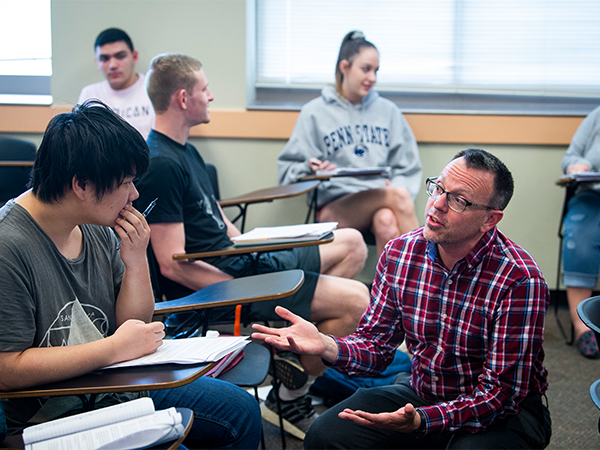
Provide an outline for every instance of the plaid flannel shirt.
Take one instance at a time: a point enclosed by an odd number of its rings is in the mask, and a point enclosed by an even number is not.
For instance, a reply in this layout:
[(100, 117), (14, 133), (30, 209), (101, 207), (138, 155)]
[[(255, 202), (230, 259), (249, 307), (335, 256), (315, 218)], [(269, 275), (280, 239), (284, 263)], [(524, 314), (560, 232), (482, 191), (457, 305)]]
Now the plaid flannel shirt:
[(424, 238), (420, 228), (389, 243), (379, 261), (369, 307), (363, 316), (356, 331), (346, 338), (335, 338), (340, 348), (335, 367), (348, 374), (366, 374), (379, 372), (391, 362), (395, 350), (405, 339), (412, 356), (411, 385), (421, 397), (434, 405), (420, 408), (426, 418), (425, 435), (458, 430), (473, 432), (481, 431), (495, 419), (519, 412), (519, 402), (529, 395), (544, 394), (547, 388), (547, 371), (543, 365), (544, 322), (549, 299), (549, 292), (541, 271), (530, 255), (494, 228), (485, 234), (473, 250), (448, 270), (437, 254), (437, 246)]

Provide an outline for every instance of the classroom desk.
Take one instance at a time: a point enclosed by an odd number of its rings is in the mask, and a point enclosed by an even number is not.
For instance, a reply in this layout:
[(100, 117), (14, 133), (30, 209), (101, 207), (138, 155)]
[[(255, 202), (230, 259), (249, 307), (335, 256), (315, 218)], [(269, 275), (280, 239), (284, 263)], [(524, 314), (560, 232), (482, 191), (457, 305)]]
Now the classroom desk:
[(120, 392), (135, 392), (139, 391), (169, 389), (183, 386), (197, 379), (211, 369), (217, 363), (187, 365), (175, 364), (166, 364), (147, 366), (139, 366), (113, 369), (97, 370), (78, 377), (15, 391), (0, 391), (0, 398), (17, 398), (47, 396), (81, 395)]
[(231, 246), (221, 250), (197, 253), (183, 254), (175, 254), (172, 256), (173, 260), (179, 261), (184, 260), (188, 260), (191, 262), (200, 259), (219, 256), (229, 256), (243, 254), (258, 254), (268, 252), (289, 250), (294, 248), (321, 245), (333, 242), (334, 238), (333, 233), (330, 233), (322, 238), (317, 240), (280, 244), (272, 244), (252, 246), (241, 246), (239, 247)]
[[(325, 181), (337, 177), (384, 177), (388, 178), (390, 174), (390, 168), (382, 167), (380, 170), (366, 169), (364, 171), (356, 170), (351, 173), (336, 173), (332, 171), (332, 173), (328, 173), (309, 175), (304, 177), (299, 181)], [(305, 223), (308, 223), (312, 213), (313, 215), (313, 222), (317, 223), (317, 200), (318, 190), (315, 190), (309, 204), (309, 209), (306, 218)]]
[[(80, 397), (85, 411), (94, 409), (96, 395), (101, 393), (124, 392), (132, 392), (152, 390), (170, 389), (186, 385), (197, 379), (215, 366), (217, 362), (206, 364), (195, 364), (191, 365), (169, 364), (146, 366), (141, 366), (113, 369), (97, 370), (81, 376), (20, 390), (10, 391), (0, 391), (0, 398), (18, 398), (48, 396), (63, 396), (74, 395)], [(0, 444), (23, 449), (23, 442), (20, 435), (8, 436), (4, 442)], [(163, 449), (176, 449), (188, 433), (191, 426), (191, 420), (189, 420), (184, 437), (172, 443), (165, 443), (155, 447)], [(85, 396), (89, 394), (89, 399)]]
[(33, 161), (0, 161), (0, 167), (32, 167), (34, 163)]
[(295, 197), (307, 193), (317, 188), (320, 183), (318, 180), (313, 180), (309, 181), (303, 181), (296, 183), (268, 188), (255, 191), (239, 196), (218, 201), (221, 207), (226, 207), (235, 206), (239, 208), (239, 214), (230, 222), (234, 223), (241, 218), (242, 220), (240, 231), (244, 232), (248, 205), (252, 204), (266, 202), (271, 202), (274, 200)]
[(292, 295), (299, 289), (304, 281), (304, 272), (298, 269), (262, 274), (256, 276), (231, 279), (226, 282), (215, 283), (185, 297), (164, 302), (156, 302), (154, 314), (166, 314), (210, 308), (217, 306), (232, 306), (242, 303), (246, 304), (260, 301), (275, 300)]

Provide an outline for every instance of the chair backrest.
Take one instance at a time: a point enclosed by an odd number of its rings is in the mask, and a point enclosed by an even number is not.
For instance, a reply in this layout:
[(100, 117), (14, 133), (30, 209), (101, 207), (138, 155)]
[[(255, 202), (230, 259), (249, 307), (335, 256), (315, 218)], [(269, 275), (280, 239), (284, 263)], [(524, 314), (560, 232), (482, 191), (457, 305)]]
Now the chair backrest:
[(590, 390), (590, 396), (592, 399), (597, 408), (600, 409), (600, 379), (598, 379), (591, 385)]
[(0, 400), (0, 442), (1, 444), (3, 442), (6, 437), (7, 431), (6, 419), (5, 418), (2, 402)]
[(591, 329), (595, 332), (596, 338), (599, 343), (600, 341), (600, 296), (594, 296), (596, 297), (591, 297), (583, 301), (578, 305), (577, 310), (579, 316), (584, 323)]
[(160, 268), (152, 249), (152, 239), (147, 247), (147, 254), (151, 280), (154, 294), (156, 301), (170, 300), (183, 297), (192, 294), (194, 291), (178, 283), (163, 276), (160, 271)]
[[(4, 167), (0, 166), (0, 206), (10, 199), (16, 197), (26, 190), (30, 178), (31, 166), (21, 167)], [(35, 158), (36, 148), (34, 144), (30, 142), (11, 138), (0, 137), (0, 161), (33, 161)]]
[(207, 163), (206, 164), (206, 170), (210, 180), (214, 193), (216, 200), (221, 200), (218, 181), (218, 177), (216, 168), (213, 164)]

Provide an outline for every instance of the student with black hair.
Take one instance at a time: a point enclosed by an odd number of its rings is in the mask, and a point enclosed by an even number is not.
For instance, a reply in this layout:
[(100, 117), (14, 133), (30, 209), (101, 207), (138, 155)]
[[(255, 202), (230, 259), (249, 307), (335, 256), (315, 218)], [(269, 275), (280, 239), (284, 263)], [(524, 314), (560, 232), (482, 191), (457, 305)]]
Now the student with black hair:
[[(57, 115), (50, 121), (35, 159), (30, 190), (7, 202), (0, 210), (0, 323), (0, 390), (15, 390), (72, 378), (111, 364), (136, 358), (153, 352), (162, 344), (164, 324), (152, 321), (154, 302), (146, 254), (151, 231), (144, 217), (132, 205), (138, 194), (133, 180), (148, 170), (149, 150), (141, 134), (102, 103), (92, 101), (76, 106), (72, 112)], [(188, 437), (210, 448), (257, 448), (261, 433), (260, 410), (254, 398), (239, 387), (208, 377), (202, 377), (188, 385), (174, 389), (149, 392), (157, 410), (175, 406), (191, 408), (194, 412), (193, 427)], [(9, 434), (17, 434), (30, 425), (82, 412), (82, 400), (75, 396), (44, 398), (22, 398), (3, 400)], [(102, 407), (130, 400), (149, 393), (124, 393), (99, 395), (95, 406)], [(120, 250), (114, 232), (121, 238)]]
[(79, 97), (79, 103), (91, 98), (100, 99), (131, 124), (146, 138), (151, 130), (154, 120), (154, 110), (146, 92), (145, 81), (145, 74), (135, 72), (135, 67), (138, 61), (138, 51), (134, 49), (133, 42), (126, 32), (117, 28), (110, 28), (101, 32), (97, 37), (94, 44), (95, 59), (98, 69), (104, 76), (106, 80), (83, 87)]
[(303, 107), (291, 137), (277, 160), (280, 185), (292, 183), (319, 170), (330, 170), (336, 168), (359, 168), (391, 166), (392, 172), (389, 181), (382, 178), (364, 178), (340, 177), (321, 182), (317, 196), (318, 220), (322, 222), (337, 221), (340, 227), (356, 228), (362, 232), (371, 231), (375, 237), (378, 255), (389, 240), (419, 227), (413, 202), (418, 192), (422, 175), (422, 168), (415, 138), (403, 115), (395, 104), (383, 98), (373, 89), (379, 68), (379, 51), (359, 30), (347, 33), (342, 42), (336, 66), (336, 85), (323, 88), (321, 96)]

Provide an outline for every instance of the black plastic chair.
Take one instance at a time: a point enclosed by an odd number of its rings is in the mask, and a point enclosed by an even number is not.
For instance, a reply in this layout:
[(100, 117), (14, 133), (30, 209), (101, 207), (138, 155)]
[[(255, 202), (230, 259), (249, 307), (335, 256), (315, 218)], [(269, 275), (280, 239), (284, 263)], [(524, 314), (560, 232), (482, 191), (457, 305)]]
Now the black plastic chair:
[[(578, 305), (577, 310), (579, 316), (586, 326), (587, 326), (594, 331), (597, 341), (600, 342), (600, 296), (594, 296), (585, 300)], [(592, 384), (590, 388), (590, 396), (595, 405), (600, 409), (600, 378)], [(599, 417), (598, 426), (598, 430), (600, 434), (600, 419)]]
[[(592, 400), (598, 409), (600, 409), (600, 379), (594, 382), (590, 387), (590, 396)], [(598, 424), (598, 431), (600, 434), (600, 419), (599, 417)]]
[[(178, 299), (157, 302), (155, 308), (155, 315), (161, 314), (171, 317), (175, 314), (187, 314), (187, 316), (176, 320), (177, 328), (176, 337), (184, 337), (198, 333), (205, 335), (211, 322), (210, 313), (212, 309), (272, 299), (284, 298), (296, 292), (304, 281), (304, 273), (298, 269), (257, 275), (224, 281), (212, 284), (187, 296)], [(268, 350), (261, 345), (252, 343), (245, 347), (246, 354), (239, 364), (218, 377), (241, 387), (253, 387), (256, 400), (260, 402), (258, 394), (258, 388), (265, 380), (269, 366), (273, 367), (272, 375), (278, 411), (282, 410), (278, 393), (279, 379), (273, 361), (274, 354), (272, 348)], [(282, 417), (280, 413), (280, 427), (282, 447), (284, 450), (286, 446)], [(156, 274), (158, 267), (151, 271), (151, 277), (154, 283)], [(262, 448), (265, 448), (263, 435)], [(158, 287), (154, 287), (155, 293)]]
[(597, 340), (600, 342), (600, 296), (595, 296), (587, 299), (583, 301), (579, 304), (577, 308), (577, 312), (584, 324), (594, 331)]
[[(31, 166), (35, 158), (36, 150), (36, 146), (30, 142), (12, 138), (0, 137), (0, 207), (10, 199), (16, 197), (26, 190), (30, 178)], [(19, 165), (10, 165), (13, 164), (18, 164), (19, 161), (25, 164)]]

